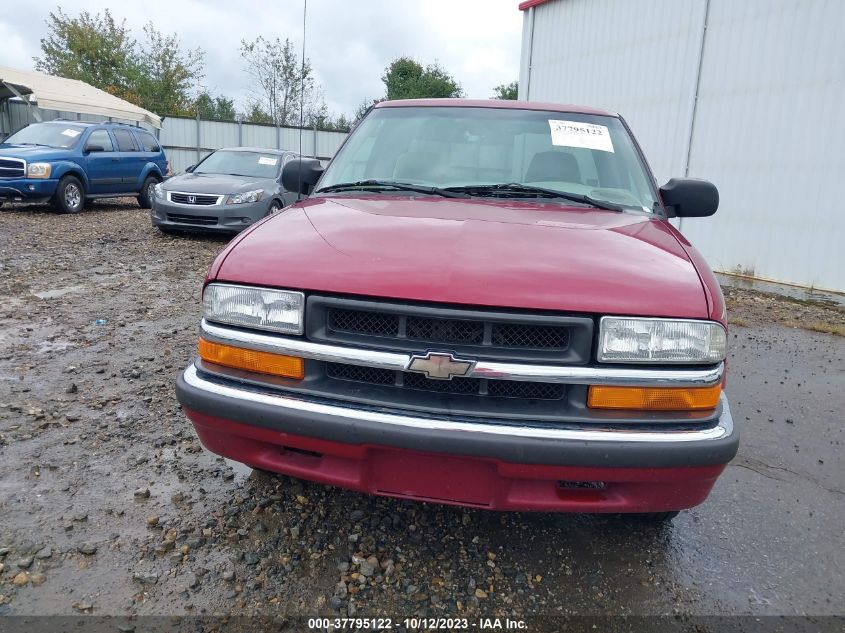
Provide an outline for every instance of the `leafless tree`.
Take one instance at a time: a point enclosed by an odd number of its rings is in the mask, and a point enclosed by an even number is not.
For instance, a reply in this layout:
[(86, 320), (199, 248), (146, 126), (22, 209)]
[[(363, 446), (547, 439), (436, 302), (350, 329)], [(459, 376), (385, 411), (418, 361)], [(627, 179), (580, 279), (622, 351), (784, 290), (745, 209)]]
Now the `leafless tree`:
[[(252, 109), (257, 106), (265, 112), (273, 123), (281, 125), (299, 125), (300, 98), (314, 100), (314, 95), (318, 93), (315, 86), (310, 63), (306, 60), (303, 64), (289, 39), (282, 40), (277, 37), (272, 41), (261, 36), (250, 42), (241, 40), (240, 52), (247, 65), (247, 71), (254, 80)], [(313, 104), (306, 103), (305, 111), (313, 110)]]

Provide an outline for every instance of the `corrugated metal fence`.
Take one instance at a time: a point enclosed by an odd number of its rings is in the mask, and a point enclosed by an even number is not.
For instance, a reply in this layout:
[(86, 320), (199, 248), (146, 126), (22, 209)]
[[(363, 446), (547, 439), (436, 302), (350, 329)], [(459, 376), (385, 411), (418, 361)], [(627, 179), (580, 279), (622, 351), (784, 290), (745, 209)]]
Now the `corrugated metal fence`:
[[(299, 152), (301, 146), (303, 155), (328, 160), (333, 156), (346, 137), (347, 133), (323, 131), (314, 129), (245, 123), (234, 121), (210, 121), (193, 118), (167, 116), (163, 119), (161, 131), (144, 126), (157, 135), (169, 159), (172, 173), (179, 173), (212, 151), (224, 147), (248, 146), (283, 149)], [(0, 116), (0, 137), (4, 137), (35, 120), (29, 107), (22, 102), (9, 100), (4, 102)], [(39, 114), (44, 121), (60, 118), (74, 120), (95, 122), (111, 120), (107, 117), (38, 109)], [(117, 122), (132, 123), (115, 119), (110, 119)]]
[(205, 121), (193, 118), (166, 117), (160, 132), (160, 141), (166, 150), (171, 166), (171, 170), (175, 173), (196, 162), (215, 149), (224, 147), (245, 146), (284, 149), (298, 152), (301, 145), (303, 155), (314, 156), (324, 160), (330, 159), (346, 137), (347, 133), (322, 131), (313, 129), (233, 122)]
[(845, 225), (839, 203), (845, 166), (845, 128), (840, 119), (845, 100), (845, 43), (840, 27), (845, 21), (845, 2), (812, 0), (554, 0), (525, 11), (520, 86), (520, 99), (591, 105), (623, 113), (638, 137), (661, 183), (676, 175), (711, 179), (720, 190), (721, 207), (713, 218), (682, 220), (681, 230), (717, 270), (845, 293)]

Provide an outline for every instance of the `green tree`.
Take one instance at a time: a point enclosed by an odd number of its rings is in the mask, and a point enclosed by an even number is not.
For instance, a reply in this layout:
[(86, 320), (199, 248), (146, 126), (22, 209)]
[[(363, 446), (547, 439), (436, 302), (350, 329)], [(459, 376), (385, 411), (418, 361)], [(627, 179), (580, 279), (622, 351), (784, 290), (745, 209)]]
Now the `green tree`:
[(505, 100), (516, 100), (518, 97), (518, 81), (514, 81), (507, 84), (504, 84), (494, 87), (494, 96), (491, 98)]
[(249, 123), (268, 124), (274, 124), (273, 117), (264, 108), (262, 104), (256, 101), (251, 101), (242, 115), (242, 120)]
[[(289, 39), (282, 40), (278, 37), (271, 41), (260, 36), (251, 42), (241, 40), (240, 53), (246, 64), (247, 73), (254, 79), (253, 105), (260, 104), (259, 109), (268, 114), (273, 123), (283, 125), (299, 125), (300, 115), (300, 98), (313, 104), (315, 87), (310, 64), (306, 59), (303, 64)], [(306, 104), (306, 111), (311, 106)]]
[(139, 106), (166, 114), (179, 114), (189, 112), (192, 103), (191, 94), (203, 76), (204, 52), (199, 47), (193, 50), (183, 51), (176, 34), (162, 35), (151, 22), (144, 27), (145, 41), (138, 50), (136, 69), (137, 75), (136, 88), (139, 98)]
[(59, 8), (46, 19), (48, 33), (41, 41), (41, 55), (34, 58), (37, 69), (49, 74), (83, 81), (133, 103), (161, 114), (182, 114), (189, 110), (193, 101), (191, 95), (203, 74), (203, 53), (201, 49), (183, 51), (176, 34), (163, 35), (150, 23), (144, 28), (145, 40), (140, 44), (132, 37), (125, 20), (118, 23), (108, 9), (94, 15), (84, 11), (75, 17), (70, 17)]
[(136, 44), (124, 22), (117, 23), (108, 9), (94, 15), (84, 11), (74, 18), (69, 17), (59, 8), (55, 13), (51, 12), (46, 20), (48, 35), (40, 40), (41, 55), (34, 58), (36, 69), (49, 74), (83, 81), (108, 92), (138, 103), (132, 80), (136, 77)]
[(213, 96), (207, 91), (203, 90), (195, 99), (191, 108), (190, 114), (194, 116), (198, 115), (201, 119), (229, 121), (237, 119), (237, 114), (233, 100), (222, 96)]
[(462, 97), (464, 93), (459, 83), (441, 66), (436, 62), (425, 67), (410, 57), (400, 57), (395, 60), (386, 68), (382, 79), (386, 88), (386, 100), (417, 98), (439, 98)]

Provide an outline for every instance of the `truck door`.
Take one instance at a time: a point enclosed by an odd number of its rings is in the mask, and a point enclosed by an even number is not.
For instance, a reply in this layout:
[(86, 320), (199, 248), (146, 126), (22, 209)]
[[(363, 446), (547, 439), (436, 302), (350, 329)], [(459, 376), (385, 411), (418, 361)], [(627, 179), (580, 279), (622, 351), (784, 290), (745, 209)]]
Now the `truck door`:
[(121, 178), (120, 191), (136, 193), (140, 190), (141, 185), (139, 181), (145, 162), (144, 155), (140, 151), (130, 131), (116, 127), (112, 129), (117, 145), (119, 161), (119, 167)]
[[(86, 141), (84, 148), (87, 170), (90, 186), (89, 194), (104, 194), (122, 191), (122, 174), (120, 173), (119, 158), (109, 131), (101, 128), (93, 130)], [(98, 151), (101, 147), (102, 151)]]

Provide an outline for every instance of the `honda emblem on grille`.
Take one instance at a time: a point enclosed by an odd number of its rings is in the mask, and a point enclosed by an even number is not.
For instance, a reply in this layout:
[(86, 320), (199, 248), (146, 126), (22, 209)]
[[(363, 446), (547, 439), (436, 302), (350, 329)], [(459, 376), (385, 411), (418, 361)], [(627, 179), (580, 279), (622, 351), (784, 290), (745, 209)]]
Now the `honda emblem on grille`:
[(189, 204), (195, 204), (196, 202), (196, 196), (190, 195), (189, 195), (187, 199)]
[(455, 376), (465, 376), (471, 370), (475, 363), (474, 361), (463, 360), (455, 358), (451, 353), (428, 352), (424, 355), (413, 355), (405, 368), (409, 371), (424, 373), (427, 378), (441, 380), (450, 380)]

